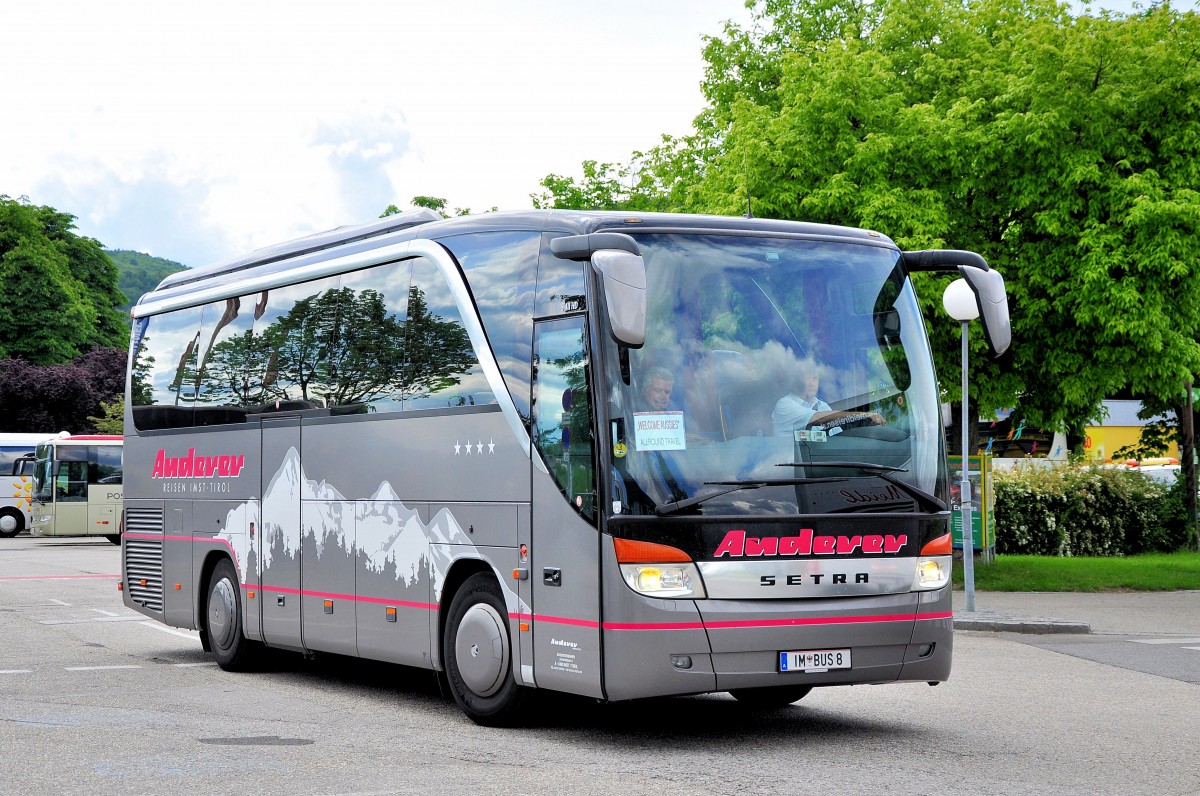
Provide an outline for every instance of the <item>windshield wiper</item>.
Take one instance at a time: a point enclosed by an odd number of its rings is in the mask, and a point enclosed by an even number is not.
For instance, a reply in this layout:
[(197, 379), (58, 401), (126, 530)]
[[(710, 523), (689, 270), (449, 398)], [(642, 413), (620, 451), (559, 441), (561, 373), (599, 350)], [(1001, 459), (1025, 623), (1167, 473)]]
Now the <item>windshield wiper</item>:
[(664, 516), (684, 510), (703, 503), (715, 497), (746, 489), (755, 489), (768, 486), (788, 486), (802, 484), (825, 482), (842, 482), (850, 479), (844, 477), (825, 477), (821, 478), (803, 478), (767, 479), (736, 481), (706, 481), (703, 485), (722, 486), (729, 486), (730, 488), (695, 496), (684, 500), (665, 502), (655, 506), (655, 515)]
[(855, 469), (872, 474), (904, 491), (925, 508), (940, 512), (948, 510), (947, 506), (940, 498), (889, 474), (893, 472), (908, 472), (903, 468), (867, 462), (837, 461), (835, 462), (802, 462), (782, 463), (775, 465), (781, 467), (813, 467)]

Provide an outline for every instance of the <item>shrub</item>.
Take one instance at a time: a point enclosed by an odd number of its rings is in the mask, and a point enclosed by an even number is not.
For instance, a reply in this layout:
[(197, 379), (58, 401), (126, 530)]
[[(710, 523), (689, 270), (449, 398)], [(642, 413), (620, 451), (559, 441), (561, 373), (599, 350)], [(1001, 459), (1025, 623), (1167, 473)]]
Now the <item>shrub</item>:
[(1182, 487), (1178, 484), (1171, 488), (1129, 470), (1066, 466), (1052, 469), (1025, 467), (992, 473), (995, 491), (994, 524), (997, 553), (1003, 554), (1074, 555), (1105, 556), (1176, 550), (1187, 544)]

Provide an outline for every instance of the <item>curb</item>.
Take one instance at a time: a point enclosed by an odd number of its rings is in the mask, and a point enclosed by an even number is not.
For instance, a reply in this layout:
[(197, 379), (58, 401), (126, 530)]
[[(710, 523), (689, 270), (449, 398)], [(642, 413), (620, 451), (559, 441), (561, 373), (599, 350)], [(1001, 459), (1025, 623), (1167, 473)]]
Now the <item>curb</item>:
[(1005, 632), (1036, 634), (1091, 634), (1090, 624), (1085, 622), (1055, 619), (1005, 616), (993, 616), (974, 614), (954, 615), (953, 624), (954, 630), (972, 631)]

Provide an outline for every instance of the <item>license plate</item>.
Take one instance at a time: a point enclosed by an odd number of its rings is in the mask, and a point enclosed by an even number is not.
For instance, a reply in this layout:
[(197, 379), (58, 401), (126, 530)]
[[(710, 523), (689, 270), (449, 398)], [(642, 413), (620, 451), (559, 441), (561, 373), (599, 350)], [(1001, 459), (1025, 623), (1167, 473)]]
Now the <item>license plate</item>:
[(779, 653), (779, 664), (781, 672), (803, 671), (808, 672), (820, 672), (835, 669), (846, 669), (851, 668), (851, 649), (831, 649), (829, 650), (815, 650), (785, 651)]

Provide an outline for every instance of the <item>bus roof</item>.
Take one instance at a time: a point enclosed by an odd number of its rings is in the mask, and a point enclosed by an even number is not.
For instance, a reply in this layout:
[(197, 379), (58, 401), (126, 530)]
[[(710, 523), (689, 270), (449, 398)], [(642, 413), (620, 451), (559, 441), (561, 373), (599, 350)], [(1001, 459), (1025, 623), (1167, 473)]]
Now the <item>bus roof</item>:
[(255, 275), (266, 275), (339, 256), (353, 254), (416, 239), (434, 240), (473, 232), (502, 231), (560, 232), (569, 235), (619, 230), (631, 234), (665, 232), (695, 232), (781, 234), (823, 240), (839, 240), (896, 249), (890, 238), (873, 231), (833, 225), (728, 216), (637, 212), (545, 210), (502, 212), (445, 218), (431, 210), (421, 208), (357, 226), (347, 226), (262, 248), (242, 257), (166, 276), (154, 291), (143, 296), (139, 302), (185, 295), (218, 281), (242, 279), (242, 272), (253, 270)]

